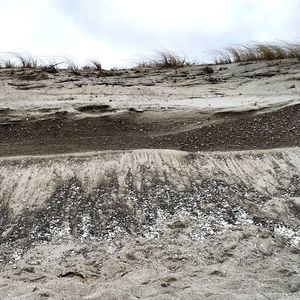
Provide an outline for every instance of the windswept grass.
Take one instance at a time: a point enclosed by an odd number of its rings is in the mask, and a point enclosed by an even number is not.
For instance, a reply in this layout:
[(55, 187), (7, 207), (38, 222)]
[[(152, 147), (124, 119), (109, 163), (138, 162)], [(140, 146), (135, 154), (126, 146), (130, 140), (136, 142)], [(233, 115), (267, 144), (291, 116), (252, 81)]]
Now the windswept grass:
[(82, 70), (91, 71), (100, 71), (104, 70), (102, 68), (101, 62), (97, 59), (90, 59), (87, 64), (82, 67)]
[(59, 70), (58, 66), (64, 63), (65, 62), (57, 62), (51, 58), (46, 58), (42, 57), (36, 58), (28, 53), (24, 54), (13, 52), (8, 52), (1, 55), (0, 56), (0, 68), (8, 68), (27, 69), (42, 70), (51, 73), (57, 73)]
[(15, 62), (16, 66), (24, 68), (37, 68), (38, 66), (38, 61), (36, 58), (29, 54), (22, 54), (14, 52), (10, 52), (12, 53), (8, 53), (16, 63)]
[(90, 62), (91, 67), (94, 69), (98, 70), (102, 70), (102, 66), (100, 61), (96, 59), (91, 59)]
[(153, 68), (166, 69), (170, 68), (171, 69), (175, 69), (190, 65), (192, 64), (188, 62), (185, 57), (182, 57), (172, 52), (167, 50), (162, 50), (164, 51), (158, 51), (154, 57), (150, 59), (145, 60), (145, 61), (138, 64), (136, 68)]
[(68, 57), (64, 57), (63, 62), (63, 63), (66, 67), (67, 70), (75, 74), (78, 74), (80, 70), (80, 68), (77, 62), (73, 59)]
[(219, 64), (225, 64), (235, 62), (255, 61), (270, 60), (282, 59), (291, 58), (300, 58), (300, 43), (280, 42), (282, 43), (258, 43), (241, 45), (228, 47), (221, 51), (215, 51), (214, 63)]
[[(300, 42), (280, 42), (276, 43), (252, 43), (228, 47), (223, 50), (214, 51), (214, 64), (226, 64), (236, 62), (261, 61), (267, 61), (279, 59), (294, 58), (300, 59)], [(7, 52), (0, 54), (0, 68), (11, 68), (34, 69), (38, 69), (51, 73), (56, 73), (64, 70), (74, 74), (79, 75), (81, 70), (85, 70), (85, 75), (89, 71), (101, 71), (96, 74), (106, 74), (99, 59), (90, 59), (87, 65), (81, 66), (73, 59), (67, 56), (60, 57), (57, 61), (48, 58), (46, 63), (41, 57), (37, 58), (27, 53)], [(195, 61), (191, 63), (183, 56), (167, 50), (156, 51), (152, 58), (149, 58), (140, 63), (137, 63), (135, 69), (176, 69), (197, 64), (200, 64)]]
[(0, 64), (0, 68), (13, 68), (17, 66), (9, 59), (5, 59), (1, 61)]

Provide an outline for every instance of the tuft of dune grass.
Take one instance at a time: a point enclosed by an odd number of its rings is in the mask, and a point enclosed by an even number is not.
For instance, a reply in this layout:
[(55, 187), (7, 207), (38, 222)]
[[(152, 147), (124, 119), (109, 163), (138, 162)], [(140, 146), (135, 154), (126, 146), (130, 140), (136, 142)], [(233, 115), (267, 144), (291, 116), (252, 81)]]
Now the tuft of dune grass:
[(10, 59), (6, 59), (2, 61), (1, 60), (0, 67), (3, 68), (12, 68), (16, 67), (14, 63), (14, 61), (13, 63)]
[(100, 60), (96, 59), (90, 59), (88, 64), (83, 66), (82, 69), (82, 70), (91, 71), (102, 71), (102, 66)]
[(225, 64), (235, 62), (255, 61), (270, 60), (282, 59), (291, 58), (300, 58), (300, 43), (281, 42), (277, 43), (257, 43), (241, 45), (233, 46), (225, 48), (223, 51), (216, 51), (215, 54), (214, 63), (219, 64)]
[(100, 70), (102, 70), (102, 66), (100, 61), (96, 59), (91, 59), (90, 61), (90, 65), (91, 65), (93, 69)]
[(77, 74), (78, 74), (80, 69), (78, 63), (73, 59), (69, 57), (64, 57), (63, 62), (63, 63), (66, 67), (66, 69), (72, 73)]
[(166, 69), (171, 68), (176, 69), (190, 65), (192, 64), (188, 62), (186, 58), (167, 50), (163, 50), (161, 51), (157, 51), (156, 55), (153, 58), (147, 59), (144, 62), (138, 63), (137, 68), (153, 68)]
[(14, 59), (16, 67), (29, 68), (37, 68), (38, 66), (38, 61), (36, 58), (29, 54), (23, 54), (14, 52), (10, 52), (9, 55)]

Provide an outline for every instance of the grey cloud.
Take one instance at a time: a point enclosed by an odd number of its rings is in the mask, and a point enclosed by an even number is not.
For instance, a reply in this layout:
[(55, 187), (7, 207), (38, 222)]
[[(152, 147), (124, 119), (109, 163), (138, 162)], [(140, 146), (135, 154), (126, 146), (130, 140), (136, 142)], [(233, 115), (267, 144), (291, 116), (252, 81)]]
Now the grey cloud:
[[(220, 7), (210, 7), (210, 11), (205, 11), (205, 1), (201, 1), (203, 9), (196, 0), (175, 1), (177, 8), (180, 4), (183, 9), (182, 18), (178, 18), (178, 11), (174, 22), (171, 9), (158, 15), (171, 21), (160, 27), (154, 26), (156, 21), (162, 21), (155, 15), (149, 17), (153, 24), (149, 24), (141, 18), (135, 18), (134, 12), (130, 17), (116, 5), (121, 2), (124, 6), (124, 0), (85, 0), (48, 0), (61, 15), (61, 25), (65, 23), (73, 28), (78, 28), (84, 33), (80, 35), (89, 37), (87, 41), (97, 42), (99, 46), (95, 51), (101, 50), (102, 43), (118, 51), (132, 53), (132, 57), (152, 50), (164, 48), (185, 54), (189, 57), (207, 61), (208, 55), (205, 51), (233, 44), (256, 40), (294, 39), (300, 36), (299, 20), (300, 16), (300, 0), (227, 0), (224, 13)], [(53, 25), (48, 22), (40, 30), (36, 30), (32, 39), (39, 42), (49, 38), (58, 48), (63, 46), (66, 33), (61, 37), (58, 28), (52, 29)], [(154, 3), (148, 0), (139, 0), (143, 1), (145, 9)], [(198, 4), (196, 14), (194, 6), (186, 7), (190, 3)], [(189, 16), (188, 12), (193, 12), (192, 17)], [(38, 13), (33, 9), (33, 16)], [(141, 12), (136, 10), (136, 17)], [(43, 34), (47, 28), (48, 35)], [(139, 10), (143, 6), (139, 5)], [(223, 0), (219, 2), (224, 4)], [(29, 3), (34, 3), (34, 0)]]
[[(220, 36), (216, 33), (212, 38), (210, 32), (210, 28), (203, 28), (195, 26), (187, 31), (172, 30), (164, 31), (162, 27), (161, 32), (154, 32), (141, 24), (138, 27), (124, 16), (120, 15), (120, 12), (110, 7), (109, 1), (96, 1), (69, 0), (65, 1), (56, 1), (56, 3), (64, 12), (67, 18), (69, 18), (87, 33), (96, 38), (108, 40), (113, 45), (118, 46), (137, 47), (148, 48), (160, 44), (166, 44), (165, 46), (181, 43), (185, 44), (195, 40), (212, 45), (219, 45), (228, 42), (238, 42), (256, 39), (260, 32), (271, 33), (272, 37), (276, 36), (276, 32), (272, 33), (272, 30), (278, 30), (278, 38), (282, 38), (282, 33), (288, 31), (295, 31), (298, 24), (297, 21), (300, 15), (300, 1), (293, 0), (287, 3), (286, 8), (289, 12), (289, 17), (284, 20), (283, 28), (276, 29), (276, 21), (281, 19), (280, 15), (273, 15), (272, 7), (267, 11), (268, 6), (263, 6), (260, 8), (257, 1), (235, 1), (234, 9), (231, 17), (233, 26)], [(258, 11), (258, 9), (265, 9), (265, 12)], [(89, 2), (90, 6), (85, 5)], [(273, 3), (269, 1), (270, 6)], [(201, 12), (198, 17), (201, 18)], [(223, 28), (220, 28), (221, 33)]]

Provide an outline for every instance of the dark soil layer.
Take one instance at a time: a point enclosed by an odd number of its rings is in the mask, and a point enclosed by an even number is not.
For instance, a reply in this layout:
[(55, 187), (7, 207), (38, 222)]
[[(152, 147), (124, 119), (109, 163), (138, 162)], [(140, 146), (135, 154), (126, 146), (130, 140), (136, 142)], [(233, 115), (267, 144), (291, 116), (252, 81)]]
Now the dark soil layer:
[[(222, 116), (223, 120), (199, 128), (198, 122), (203, 120), (203, 115), (198, 117), (192, 116), (189, 120), (180, 118), (180, 111), (177, 118), (142, 118), (143, 114), (138, 114), (134, 112), (129, 112), (119, 115), (102, 116), (79, 119), (75, 119), (63, 114), (58, 114), (55, 118), (44, 120), (10, 122), (0, 124), (0, 156), (48, 154), (90, 151), (135, 149), (148, 148), (175, 149), (189, 151), (200, 151), (261, 149), (300, 146), (300, 105), (295, 105), (272, 112), (255, 115), (251, 114), (247, 115), (243, 114), (241, 118), (234, 118)], [(190, 130), (180, 131), (187, 123), (192, 125)]]

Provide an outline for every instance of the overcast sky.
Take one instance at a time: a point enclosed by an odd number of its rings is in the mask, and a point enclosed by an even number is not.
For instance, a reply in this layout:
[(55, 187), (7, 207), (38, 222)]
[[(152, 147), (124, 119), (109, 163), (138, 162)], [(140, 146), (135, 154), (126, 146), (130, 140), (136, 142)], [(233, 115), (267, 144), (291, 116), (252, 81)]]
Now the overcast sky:
[(300, 0), (169, 0), (0, 0), (0, 29), (1, 33), (0, 52), (13, 51), (27, 51), (35, 55), (55, 56), (60, 55), (70, 55), (80, 63), (84, 63), (86, 58), (99, 58), (105, 68), (130, 65), (157, 50), (165, 48), (199, 61), (208, 61), (207, 51), (238, 43), (252, 41), (300, 40)]

